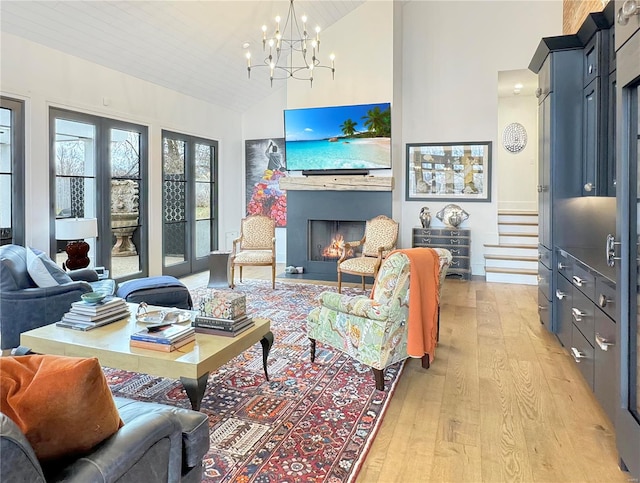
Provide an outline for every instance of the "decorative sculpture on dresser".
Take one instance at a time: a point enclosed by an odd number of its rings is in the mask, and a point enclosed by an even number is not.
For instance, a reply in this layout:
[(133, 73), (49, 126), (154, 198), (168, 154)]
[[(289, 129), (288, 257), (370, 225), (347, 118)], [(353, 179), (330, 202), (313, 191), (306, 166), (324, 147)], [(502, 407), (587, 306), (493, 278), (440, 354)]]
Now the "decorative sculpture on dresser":
[(138, 183), (133, 180), (112, 180), (111, 185), (112, 206), (111, 207), (111, 220), (112, 232), (116, 238), (116, 242), (112, 249), (112, 256), (116, 256), (120, 257), (137, 255), (137, 250), (135, 245), (132, 240), (133, 234), (138, 227), (139, 215), (138, 200), (139, 202), (139, 194)]
[(469, 218), (469, 214), (463, 209), (459, 206), (455, 204), (448, 204), (441, 210), (436, 213), (437, 218), (448, 226), (452, 227), (457, 228), (461, 223)]
[(419, 218), (422, 226), (422, 228), (429, 228), (431, 221), (431, 215), (428, 207), (426, 206), (421, 209)]

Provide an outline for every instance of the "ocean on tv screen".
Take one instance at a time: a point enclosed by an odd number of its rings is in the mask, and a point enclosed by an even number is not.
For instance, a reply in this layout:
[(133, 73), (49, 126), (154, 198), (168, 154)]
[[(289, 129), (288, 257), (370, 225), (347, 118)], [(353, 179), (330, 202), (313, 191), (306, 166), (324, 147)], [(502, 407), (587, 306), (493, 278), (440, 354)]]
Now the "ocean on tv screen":
[(390, 168), (390, 138), (341, 139), (333, 140), (291, 141), (286, 142), (286, 162), (288, 170), (320, 170), (343, 169), (381, 169)]

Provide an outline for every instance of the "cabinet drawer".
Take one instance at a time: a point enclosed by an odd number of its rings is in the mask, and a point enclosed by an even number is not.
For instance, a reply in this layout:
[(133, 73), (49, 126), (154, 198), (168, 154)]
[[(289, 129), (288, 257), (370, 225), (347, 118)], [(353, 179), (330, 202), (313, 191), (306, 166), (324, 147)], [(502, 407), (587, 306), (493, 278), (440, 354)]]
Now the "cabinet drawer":
[(551, 268), (552, 266), (552, 251), (547, 248), (539, 244), (538, 249), (538, 257), (539, 261), (543, 263), (547, 268)]
[(551, 311), (552, 305), (540, 288), (538, 291), (538, 312), (541, 323), (545, 325), (548, 330), (552, 330), (550, 325), (551, 319)]
[(595, 302), (608, 316), (615, 320), (617, 316), (616, 313), (616, 283), (598, 276), (596, 282), (596, 295)]
[(551, 288), (551, 279), (552, 273), (550, 269), (546, 267), (540, 262), (538, 264), (538, 284), (539, 288), (545, 295), (548, 299), (552, 299)]
[(576, 287), (590, 299), (595, 301), (595, 276), (588, 269), (578, 262), (575, 262), (573, 268), (572, 281), (574, 286)]
[(594, 384), (594, 350), (592, 346), (577, 328), (573, 326), (571, 346), (569, 352), (576, 363), (585, 380), (591, 389), (593, 390)]
[(469, 269), (470, 267), (470, 261), (469, 257), (459, 257), (457, 256), (452, 259), (449, 270), (450, 269)]
[(594, 312), (597, 310), (592, 301), (579, 291), (574, 289), (571, 307), (571, 316), (574, 324), (580, 331), (584, 335), (586, 339), (593, 342), (594, 338)]
[(450, 237), (444, 236), (422, 235), (414, 235), (414, 244), (419, 245), (424, 245), (431, 246), (435, 245), (448, 246), (469, 246), (469, 238), (463, 237)]
[(561, 249), (557, 249), (557, 260), (556, 258), (558, 274), (559, 272), (566, 278), (571, 281), (573, 272), (573, 260), (568, 253)]
[(454, 258), (459, 257), (469, 257), (470, 255), (470, 248), (467, 246), (447, 246), (441, 248), (445, 248), (450, 251), (452, 255)]
[(553, 301), (555, 313), (555, 331), (562, 345), (569, 349), (571, 346), (573, 325), (573, 321), (571, 313), (573, 288), (570, 282), (565, 279), (561, 276), (557, 276), (557, 287), (553, 296)]
[(600, 310), (596, 309), (595, 331), (594, 342), (594, 356), (595, 360), (594, 369), (594, 391), (595, 395), (612, 422), (615, 422), (616, 414), (616, 408), (618, 404), (617, 398), (616, 369), (616, 358), (618, 353), (616, 335), (616, 323)]
[(413, 228), (413, 236), (440, 236), (463, 237), (470, 237), (470, 230), (464, 230), (449, 228)]

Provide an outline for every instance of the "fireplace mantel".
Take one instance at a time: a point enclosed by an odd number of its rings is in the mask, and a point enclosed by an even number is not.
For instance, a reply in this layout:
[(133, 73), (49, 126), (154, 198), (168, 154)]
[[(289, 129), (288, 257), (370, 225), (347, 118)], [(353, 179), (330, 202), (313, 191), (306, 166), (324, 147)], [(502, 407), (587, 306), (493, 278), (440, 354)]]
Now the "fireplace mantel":
[(319, 176), (299, 177), (284, 177), (279, 179), (279, 185), (282, 190), (301, 190), (310, 191), (314, 190), (347, 191), (393, 191), (393, 177), (371, 176), (329, 176), (317, 175)]

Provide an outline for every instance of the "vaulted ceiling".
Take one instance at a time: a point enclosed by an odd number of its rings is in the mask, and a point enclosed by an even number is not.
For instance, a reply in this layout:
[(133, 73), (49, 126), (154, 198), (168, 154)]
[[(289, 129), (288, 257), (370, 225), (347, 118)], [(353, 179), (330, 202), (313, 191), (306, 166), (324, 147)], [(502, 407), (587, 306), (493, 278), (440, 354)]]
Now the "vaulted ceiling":
[[(270, 88), (267, 69), (253, 72), (248, 80), (243, 45), (248, 41), (255, 59), (262, 51), (262, 25), (266, 24), (271, 30), (276, 14), (286, 18), (290, 2), (284, 0), (245, 1), (241, 0), (219, 1), (113, 1), (41, 1), (1, 0), (0, 5), (0, 27), (3, 31), (104, 66), (235, 111), (241, 112), (285, 85), (277, 82)], [(311, 29), (318, 25), (325, 29), (358, 7), (363, 1), (301, 1), (293, 3), (298, 17), (307, 14)]]

